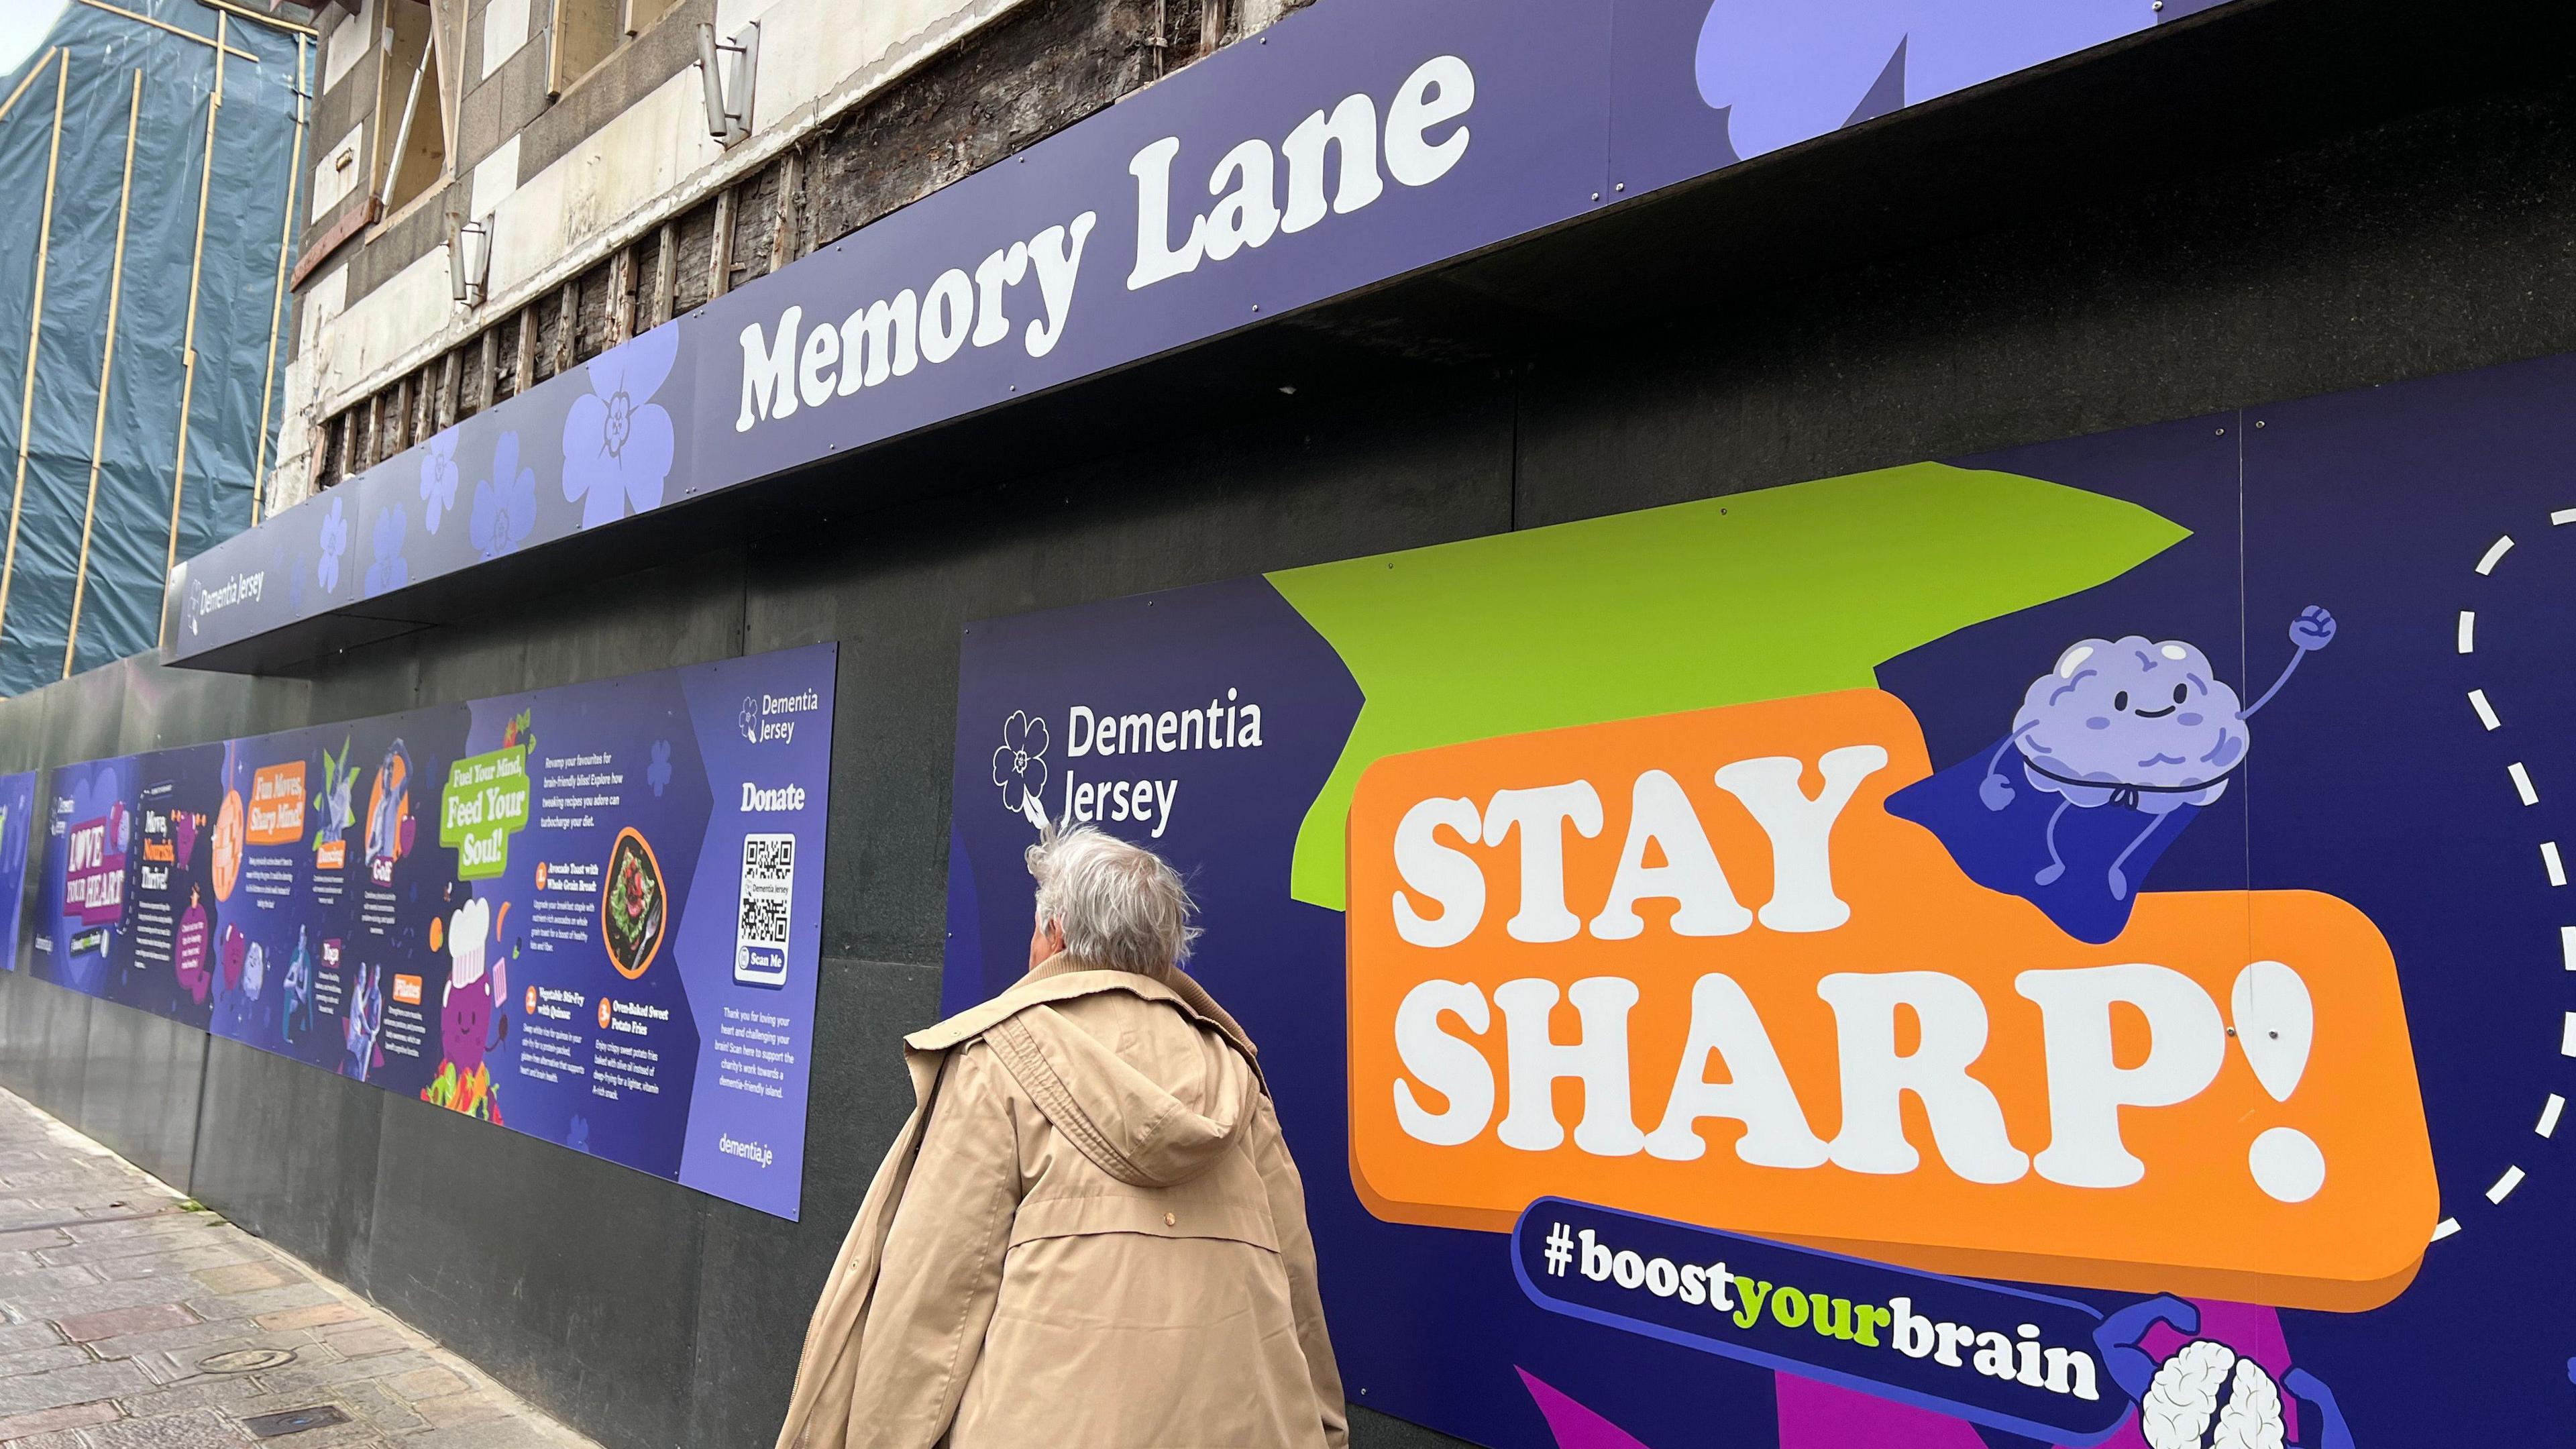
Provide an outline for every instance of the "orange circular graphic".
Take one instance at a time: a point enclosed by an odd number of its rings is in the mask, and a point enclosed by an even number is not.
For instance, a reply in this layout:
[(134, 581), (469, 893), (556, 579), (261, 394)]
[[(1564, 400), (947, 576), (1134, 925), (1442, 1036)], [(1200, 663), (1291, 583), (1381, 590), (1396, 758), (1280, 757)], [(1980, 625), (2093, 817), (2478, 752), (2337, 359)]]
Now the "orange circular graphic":
[(238, 791), (227, 790), (220, 807), (213, 837), (212, 877), (217, 900), (229, 900), (237, 885), (245, 840), (245, 819), (242, 799)]
[(610, 1028), (613, 1012), (613, 1004), (610, 998), (604, 997), (599, 1000), (597, 1015), (600, 1027), (604, 1030)]
[(396, 739), (389, 749), (371, 785), (366, 820), (366, 849), (370, 861), (397, 861), (407, 852), (410, 814), (409, 785), (410, 764), (404, 742)]
[(524, 1009), (526, 1014), (533, 1016), (536, 1012), (539, 998), (537, 988), (531, 984), (526, 990), (524, 996)]
[(645, 838), (632, 827), (621, 828), (613, 846), (602, 882), (600, 904), (603, 943), (615, 969), (628, 980), (640, 978), (656, 956), (668, 923), (666, 890), (658, 862)]

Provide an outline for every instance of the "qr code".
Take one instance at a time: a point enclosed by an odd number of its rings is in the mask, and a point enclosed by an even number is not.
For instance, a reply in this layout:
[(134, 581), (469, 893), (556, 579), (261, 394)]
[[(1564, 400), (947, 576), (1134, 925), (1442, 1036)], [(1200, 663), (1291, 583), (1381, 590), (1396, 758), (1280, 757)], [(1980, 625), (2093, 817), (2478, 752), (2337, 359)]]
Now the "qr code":
[(792, 881), (795, 840), (792, 835), (754, 835), (746, 837), (742, 873), (744, 883), (784, 886)]
[(795, 837), (789, 834), (754, 834), (745, 836), (740, 877), (737, 946), (733, 975), (739, 984), (774, 988), (785, 985), (791, 939)]
[(788, 913), (786, 900), (746, 895), (740, 902), (739, 935), (744, 942), (784, 946), (787, 940)]

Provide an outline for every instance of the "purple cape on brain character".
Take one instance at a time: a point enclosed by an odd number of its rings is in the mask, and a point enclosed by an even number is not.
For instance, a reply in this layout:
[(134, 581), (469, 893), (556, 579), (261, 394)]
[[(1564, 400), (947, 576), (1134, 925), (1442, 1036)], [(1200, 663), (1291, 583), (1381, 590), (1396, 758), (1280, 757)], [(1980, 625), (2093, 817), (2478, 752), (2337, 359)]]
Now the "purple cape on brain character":
[(2302, 610), (2288, 630), (2294, 653), (2270, 687), (2246, 707), (2194, 644), (2137, 637), (2079, 640), (2028, 687), (2010, 733), (1989, 748), (1895, 794), (1888, 809), (1933, 831), (1965, 873), (1986, 887), (2027, 898), (2071, 936), (2095, 945), (2113, 939), (2126, 925), (2138, 884), (2200, 809), (2221, 799), (2251, 753), (2250, 719), (2277, 695), (2307, 655), (2330, 644), (2338, 626), (2326, 609)]

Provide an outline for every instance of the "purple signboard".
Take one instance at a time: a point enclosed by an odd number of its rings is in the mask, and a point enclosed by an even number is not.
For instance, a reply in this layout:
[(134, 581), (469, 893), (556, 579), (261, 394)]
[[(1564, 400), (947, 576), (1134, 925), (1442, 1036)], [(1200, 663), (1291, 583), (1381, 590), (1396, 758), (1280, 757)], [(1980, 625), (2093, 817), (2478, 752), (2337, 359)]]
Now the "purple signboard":
[(178, 662), (335, 610), (402, 618), (410, 585), (1101, 374), (1568, 221), (1671, 184), (2146, 29), (2208, 4), (2099, 0), (1991, 5), (1875, 0), (1789, 6), (1733, 0), (1326, 0), (1019, 154), (485, 412), (191, 560), (178, 584), (179, 621), (165, 652)]
[[(39, 977), (505, 1127), (589, 1152), (787, 1218), (798, 1215), (820, 919), (836, 646), (827, 645), (58, 768), (53, 772), (32, 968)], [(7, 863), (8, 779), (0, 779), (0, 868)]]

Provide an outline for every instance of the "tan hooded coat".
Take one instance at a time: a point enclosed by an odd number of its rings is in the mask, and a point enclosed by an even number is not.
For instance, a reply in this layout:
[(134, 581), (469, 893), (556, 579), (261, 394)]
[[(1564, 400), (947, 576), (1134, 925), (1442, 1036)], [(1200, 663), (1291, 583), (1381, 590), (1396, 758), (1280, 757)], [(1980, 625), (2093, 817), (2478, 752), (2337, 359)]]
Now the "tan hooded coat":
[(1302, 1190), (1248, 1038), (1188, 975), (1090, 969), (1059, 955), (993, 1000), (905, 1039), (918, 1104), (870, 1187), (815, 1309), (778, 1449), (1028, 1449), (1341, 1449), (1348, 1443), (1341, 1385), (1319, 1304)]

